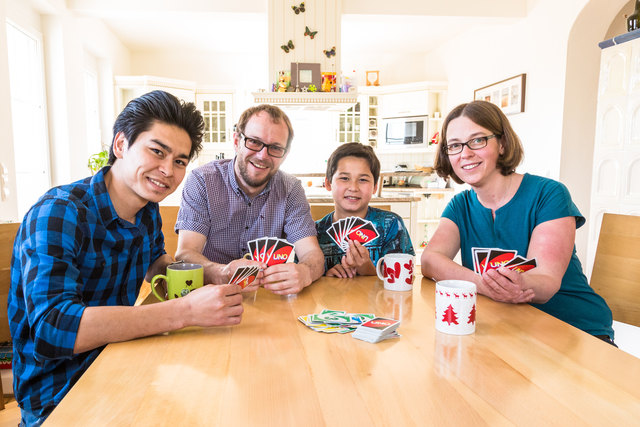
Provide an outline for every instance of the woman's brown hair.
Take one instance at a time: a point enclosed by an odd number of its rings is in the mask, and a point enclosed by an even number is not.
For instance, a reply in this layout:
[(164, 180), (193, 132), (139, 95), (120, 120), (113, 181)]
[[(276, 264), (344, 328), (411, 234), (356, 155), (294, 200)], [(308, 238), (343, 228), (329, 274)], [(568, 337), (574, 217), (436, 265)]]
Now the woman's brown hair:
[(496, 165), (502, 175), (506, 176), (514, 172), (516, 167), (520, 164), (524, 156), (524, 151), (520, 139), (514, 131), (507, 118), (497, 105), (485, 101), (475, 101), (458, 105), (448, 114), (443, 123), (441, 133), (441, 142), (435, 158), (434, 167), (439, 176), (445, 178), (451, 177), (458, 185), (464, 182), (454, 173), (449, 157), (446, 152), (447, 140), (447, 129), (450, 122), (455, 119), (463, 116), (496, 135), (496, 139), (503, 149), (503, 153), (499, 155)]

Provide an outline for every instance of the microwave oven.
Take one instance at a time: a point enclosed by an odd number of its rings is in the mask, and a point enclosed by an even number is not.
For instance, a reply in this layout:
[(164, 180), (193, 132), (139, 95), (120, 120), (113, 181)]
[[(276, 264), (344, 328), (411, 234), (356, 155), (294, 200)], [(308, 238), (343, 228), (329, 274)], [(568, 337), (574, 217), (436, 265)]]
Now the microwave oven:
[(428, 145), (428, 116), (397, 117), (383, 119), (382, 138), (382, 144), (383, 148), (393, 149), (398, 148), (426, 148)]

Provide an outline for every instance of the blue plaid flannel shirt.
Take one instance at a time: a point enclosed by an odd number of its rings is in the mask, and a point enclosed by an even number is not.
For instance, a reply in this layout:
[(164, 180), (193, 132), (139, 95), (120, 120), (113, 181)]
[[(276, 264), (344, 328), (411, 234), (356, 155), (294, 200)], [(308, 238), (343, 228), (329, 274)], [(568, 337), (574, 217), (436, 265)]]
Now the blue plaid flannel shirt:
[(135, 224), (120, 219), (116, 214), (103, 178), (109, 167), (105, 167), (94, 176), (71, 184), (53, 188), (43, 195), (26, 215), (15, 239), (11, 269), (11, 285), (8, 301), (8, 314), (14, 349), (13, 368), (15, 396), (20, 406), (38, 416), (48, 415), (98, 355), (102, 348), (78, 354), (73, 353), (78, 328), (85, 306), (100, 306), (133, 305), (149, 265), (165, 252), (158, 205), (150, 202), (137, 213)]

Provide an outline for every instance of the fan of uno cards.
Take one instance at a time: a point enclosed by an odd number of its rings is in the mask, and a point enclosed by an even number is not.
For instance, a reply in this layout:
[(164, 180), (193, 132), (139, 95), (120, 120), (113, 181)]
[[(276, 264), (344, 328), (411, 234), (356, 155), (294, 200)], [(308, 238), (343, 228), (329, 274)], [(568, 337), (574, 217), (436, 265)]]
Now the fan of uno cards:
[(474, 270), (477, 274), (484, 274), (486, 271), (503, 267), (522, 273), (531, 270), (537, 266), (537, 262), (535, 258), (530, 259), (517, 255), (517, 250), (508, 250), (497, 248), (483, 248), (473, 247), (472, 251)]
[(232, 284), (238, 284), (243, 289), (253, 282), (257, 277), (260, 270), (258, 266), (239, 266), (235, 271), (229, 283)]
[(327, 230), (327, 233), (336, 244), (345, 251), (346, 251), (349, 245), (348, 240), (356, 241), (364, 245), (370, 243), (380, 236), (373, 224), (369, 221), (359, 217), (352, 216), (334, 222)]
[(254, 260), (265, 263), (268, 266), (285, 263), (291, 261), (293, 261), (295, 252), (294, 249), (294, 245), (286, 240), (273, 237), (265, 237), (258, 239), (252, 240), (247, 243), (249, 248), (249, 254), (252, 260)]

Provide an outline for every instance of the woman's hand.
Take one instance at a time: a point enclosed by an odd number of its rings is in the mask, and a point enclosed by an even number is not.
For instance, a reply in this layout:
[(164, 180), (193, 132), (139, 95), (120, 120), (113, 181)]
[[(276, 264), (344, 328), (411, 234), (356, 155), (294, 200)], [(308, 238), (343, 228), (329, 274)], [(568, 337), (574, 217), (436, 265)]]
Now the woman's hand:
[(483, 291), (481, 293), (496, 301), (511, 303), (527, 303), (532, 301), (535, 296), (533, 289), (526, 289), (522, 274), (503, 267), (496, 270), (490, 270), (484, 273), (481, 277), (481, 286)]

